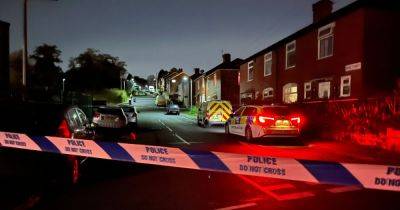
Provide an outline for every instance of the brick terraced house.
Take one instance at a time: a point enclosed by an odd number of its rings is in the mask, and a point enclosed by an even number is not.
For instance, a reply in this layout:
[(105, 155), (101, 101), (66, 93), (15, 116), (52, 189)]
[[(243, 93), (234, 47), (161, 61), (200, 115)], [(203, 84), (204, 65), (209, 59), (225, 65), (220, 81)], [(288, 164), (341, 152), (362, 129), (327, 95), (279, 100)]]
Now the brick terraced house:
[(313, 23), (244, 60), (240, 68), (240, 92), (241, 104), (260, 104), (281, 103), (285, 104), (298, 103), (310, 103), (318, 101), (335, 100), (347, 100), (375, 97), (392, 91), (395, 85), (396, 78), (400, 76), (400, 15), (398, 3), (394, 0), (359, 0), (347, 6), (332, 13), (332, 0), (321, 0), (312, 5), (313, 11)]

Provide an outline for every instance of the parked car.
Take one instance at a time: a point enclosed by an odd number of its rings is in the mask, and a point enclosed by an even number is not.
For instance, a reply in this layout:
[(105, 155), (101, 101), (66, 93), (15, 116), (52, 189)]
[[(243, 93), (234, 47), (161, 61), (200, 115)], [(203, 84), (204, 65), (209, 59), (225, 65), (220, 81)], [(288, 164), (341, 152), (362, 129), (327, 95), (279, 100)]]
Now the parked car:
[(132, 128), (136, 128), (138, 123), (138, 112), (134, 106), (133, 105), (129, 105), (121, 104), (117, 106), (121, 108), (123, 108), (122, 109), (124, 113), (127, 118), (128, 123), (128, 127)]
[(121, 107), (111, 107), (107, 106), (107, 107), (102, 106), (104, 107), (99, 107), (95, 112), (93, 118), (93, 123), (95, 127), (108, 128), (123, 128), (128, 126), (128, 119), (126, 115)]
[(232, 112), (232, 106), (230, 102), (229, 101), (221, 100), (210, 100), (212, 101), (203, 102), (198, 110), (197, 119), (197, 123), (199, 126), (208, 127), (214, 125), (225, 125), (226, 122)]
[(93, 122), (96, 135), (94, 136), (95, 140), (105, 141), (120, 142), (130, 143), (131, 141), (136, 139), (136, 135), (129, 126), (129, 117), (126, 116), (130, 114), (124, 112), (122, 107), (116, 106), (108, 106), (106, 107), (99, 107), (94, 113), (92, 122)]
[(168, 105), (166, 110), (167, 112), (167, 114), (173, 114), (180, 115), (180, 109), (178, 104), (174, 104), (172, 103)]
[(301, 130), (302, 117), (297, 113), (293, 112), (286, 106), (242, 106), (231, 115), (225, 126), (225, 134), (233, 134), (243, 136), (249, 141), (255, 138), (266, 137), (299, 137)]
[(155, 101), (156, 106), (160, 106), (162, 107), (166, 106), (167, 102), (166, 98), (162, 95), (157, 95)]
[[(0, 106), (0, 114), (3, 119), (10, 119), (0, 121), (0, 127), (2, 131), (19, 133), (23, 133), (32, 136), (55, 136), (68, 138), (93, 139), (94, 133), (84, 112), (77, 107), (57, 104), (33, 103), (22, 103), (6, 104), (2, 103)], [(78, 181), (80, 174), (80, 157), (68, 155), (62, 155), (49, 153), (39, 152), (1, 148), (0, 155), (2, 160), (22, 164), (10, 170), (24, 170), (15, 173), (23, 174), (35, 182), (42, 179), (47, 181), (50, 180), (55, 180), (55, 183), (66, 184), (72, 184)]]

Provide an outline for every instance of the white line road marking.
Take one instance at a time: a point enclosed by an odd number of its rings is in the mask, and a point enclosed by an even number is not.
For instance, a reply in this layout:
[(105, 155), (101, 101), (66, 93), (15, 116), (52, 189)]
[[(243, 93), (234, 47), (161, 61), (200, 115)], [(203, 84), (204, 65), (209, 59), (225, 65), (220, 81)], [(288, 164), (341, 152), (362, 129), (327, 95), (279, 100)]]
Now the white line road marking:
[(173, 130), (160, 120), (158, 121), (171, 132), (173, 132)]
[(258, 205), (255, 203), (246, 203), (248, 204), (243, 204), (232, 206), (222, 208), (216, 209), (219, 210), (232, 210), (251, 207)]
[(251, 185), (255, 188), (279, 201), (291, 200), (298, 199), (315, 196), (315, 194), (309, 191), (296, 192), (292, 193), (282, 194), (278, 194), (274, 192), (275, 190), (288, 189), (296, 189), (296, 187), (291, 184), (287, 183), (277, 184), (279, 185), (265, 186), (261, 186), (261, 185), (246, 177), (242, 175), (238, 175), (239, 178)]
[(327, 190), (328, 192), (335, 193), (340, 193), (354, 191), (360, 190), (363, 189), (357, 186), (342, 186), (340, 187), (336, 187), (328, 189)]
[(176, 137), (183, 142), (188, 145), (189, 145), (191, 144), (177, 134), (175, 133), (174, 132), (175, 137)]
[(171, 132), (172, 132), (173, 135), (177, 138), (184, 143), (188, 145), (190, 145), (190, 143), (188, 142), (180, 136), (177, 134), (168, 126), (163, 122), (160, 120), (158, 121), (164, 126)]

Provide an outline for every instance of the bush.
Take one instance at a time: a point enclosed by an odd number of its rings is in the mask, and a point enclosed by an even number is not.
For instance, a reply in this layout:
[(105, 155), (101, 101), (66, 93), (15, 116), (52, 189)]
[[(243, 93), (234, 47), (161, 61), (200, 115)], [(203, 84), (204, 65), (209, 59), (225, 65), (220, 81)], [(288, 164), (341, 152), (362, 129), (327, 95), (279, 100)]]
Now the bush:
[(106, 103), (113, 103), (115, 104), (120, 103), (127, 102), (129, 97), (128, 96), (126, 92), (126, 91), (118, 89), (105, 89), (103, 90), (94, 92), (93, 95), (93, 100), (104, 100), (108, 102)]

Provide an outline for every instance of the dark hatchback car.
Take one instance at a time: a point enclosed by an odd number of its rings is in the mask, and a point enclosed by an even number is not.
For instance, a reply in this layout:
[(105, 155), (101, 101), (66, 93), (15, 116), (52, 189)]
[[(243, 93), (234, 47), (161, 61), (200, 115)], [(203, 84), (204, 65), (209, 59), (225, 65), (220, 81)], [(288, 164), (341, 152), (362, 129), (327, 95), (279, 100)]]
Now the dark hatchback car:
[[(8, 132), (22, 133), (31, 136), (55, 136), (69, 138), (73, 137), (75, 138), (88, 139), (92, 138), (93, 133), (89, 127), (89, 122), (84, 112), (77, 107), (58, 104), (34, 103), (13, 103), (11, 104), (0, 104), (0, 130)], [(80, 175), (80, 158), (73, 156), (23, 150), (0, 147), (0, 161), (1, 169), (0, 176), (6, 175), (10, 176), (19, 175), (35, 180), (52, 180), (57, 183), (69, 185), (77, 182)], [(20, 167), (5, 167), (8, 165), (2, 163), (13, 163), (17, 162), (24, 166)]]
[(95, 139), (96, 140), (102, 141), (132, 143), (131, 142), (136, 139), (136, 135), (133, 130), (129, 123), (129, 117), (126, 115), (130, 113), (124, 112), (123, 108), (119, 107), (109, 106), (103, 106), (96, 109), (94, 113), (92, 121), (94, 126), (95, 134), (96, 132)]

